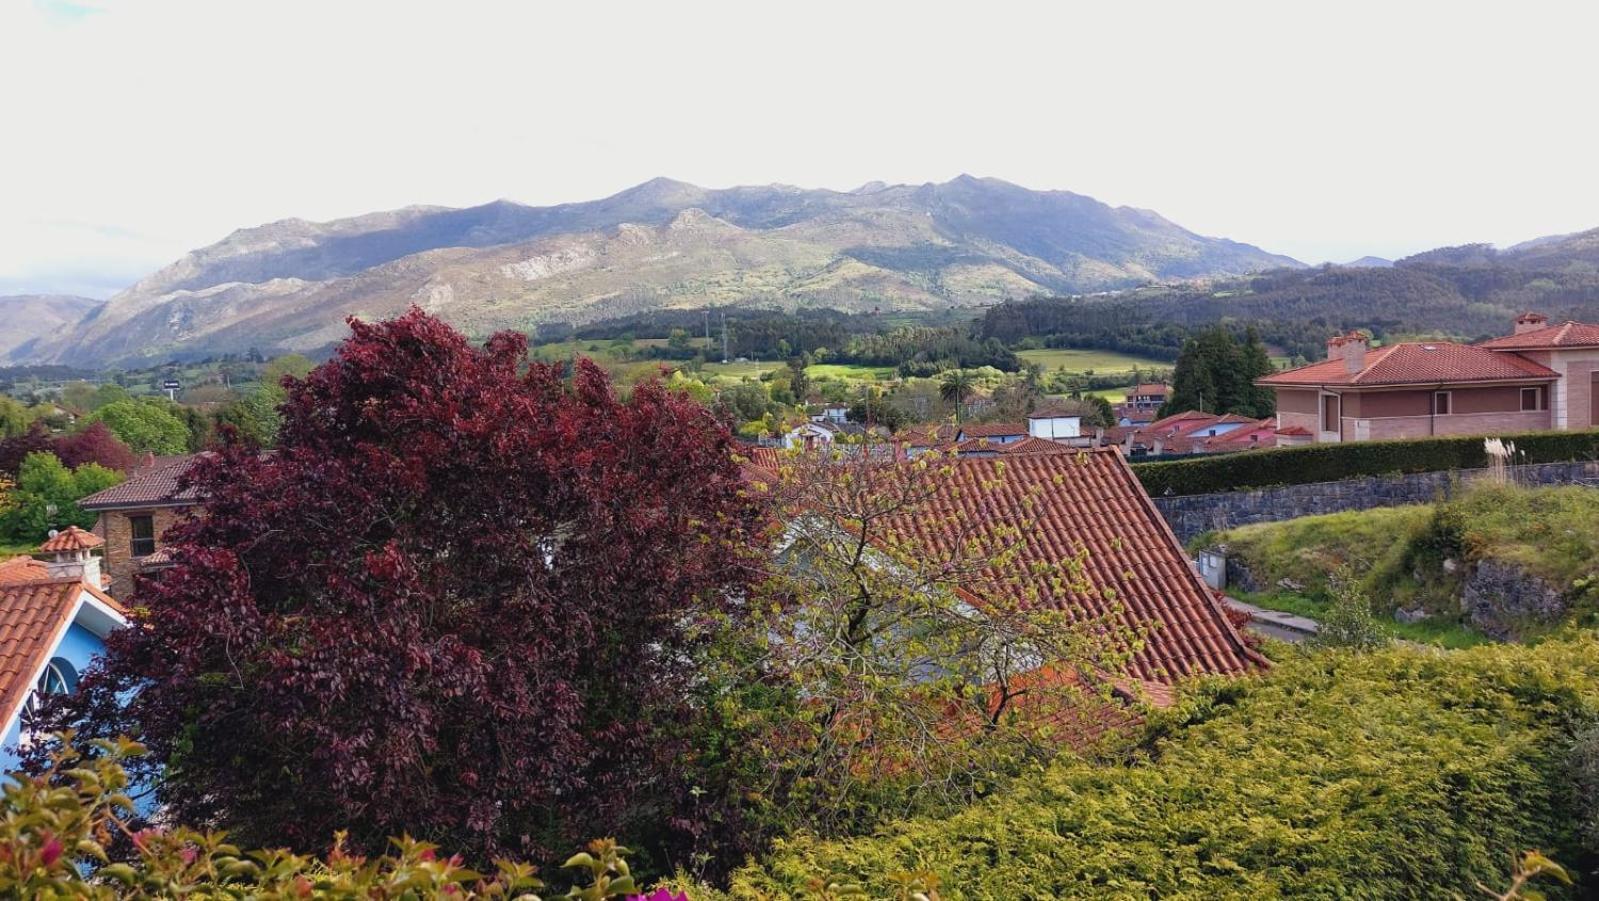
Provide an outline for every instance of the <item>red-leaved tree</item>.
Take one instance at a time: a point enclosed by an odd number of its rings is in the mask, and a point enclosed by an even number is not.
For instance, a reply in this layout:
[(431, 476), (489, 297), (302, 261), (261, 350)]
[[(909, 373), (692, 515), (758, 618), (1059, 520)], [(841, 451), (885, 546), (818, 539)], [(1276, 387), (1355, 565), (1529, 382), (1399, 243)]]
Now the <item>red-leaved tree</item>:
[(15, 477), (19, 471), (22, 463), (29, 454), (39, 452), (50, 453), (54, 452), (54, 442), (47, 427), (43, 423), (35, 421), (23, 434), (0, 440), (0, 474)]
[(95, 463), (110, 469), (126, 472), (132, 470), (137, 461), (132, 451), (116, 437), (103, 422), (96, 421), (77, 433), (59, 438), (54, 441), (54, 453), (65, 465), (72, 468), (89, 463)]
[(105, 657), (52, 719), (90, 736), (128, 732), (149, 745), (160, 768), (159, 796), (177, 821), (225, 826), (241, 844), (325, 848), (335, 829), (349, 829), (355, 845), (380, 850), (390, 834), (437, 840), (482, 860), (498, 854), (542, 856), (593, 835), (635, 835), (662, 824), (692, 749), (684, 737), (697, 654), (696, 622), (726, 614), (760, 574), (751, 538), (759, 511), (744, 497), (727, 433), (699, 405), (656, 384), (642, 384), (622, 401), (597, 366), (582, 360), (568, 382), (559, 367), (527, 362), (525, 338), (504, 332), (477, 349), (442, 321), (415, 311), (379, 325), (351, 322), (353, 333), (333, 359), (289, 386), (277, 448), (268, 453), (227, 441), (193, 470), (205, 511), (167, 534), (176, 565), (133, 598), (135, 626), (114, 634)]

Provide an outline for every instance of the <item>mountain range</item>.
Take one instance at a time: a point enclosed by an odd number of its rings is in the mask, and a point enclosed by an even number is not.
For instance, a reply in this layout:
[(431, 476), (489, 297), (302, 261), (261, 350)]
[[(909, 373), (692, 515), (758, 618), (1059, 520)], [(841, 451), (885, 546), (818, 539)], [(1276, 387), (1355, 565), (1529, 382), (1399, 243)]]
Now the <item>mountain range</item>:
[(981, 305), (1042, 294), (1103, 292), (1140, 285), (1237, 275), (1302, 264), (1251, 245), (1195, 234), (1148, 210), (1110, 206), (1073, 192), (1030, 190), (996, 179), (962, 176), (947, 182), (916, 185), (869, 184), (848, 193), (777, 185), (710, 189), (659, 178), (600, 200), (539, 208), (503, 201), (465, 209), (418, 206), (321, 223), (292, 219), (241, 230), (181, 258), (97, 306), (76, 299), (28, 334), (16, 328), (0, 334), (0, 359), (22, 362), (134, 363), (242, 351), (315, 353), (343, 337), (345, 317), (387, 318), (414, 304), (438, 313), (473, 335), (552, 322), (577, 324), (650, 310), (740, 304), (783, 308), (826, 307), (852, 311), (914, 311)]

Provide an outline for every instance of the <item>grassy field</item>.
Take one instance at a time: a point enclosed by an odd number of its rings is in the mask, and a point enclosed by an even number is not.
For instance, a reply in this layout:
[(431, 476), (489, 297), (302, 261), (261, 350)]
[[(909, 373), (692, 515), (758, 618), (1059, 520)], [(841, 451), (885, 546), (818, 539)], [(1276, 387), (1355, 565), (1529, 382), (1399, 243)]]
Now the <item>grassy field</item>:
[(1118, 404), (1124, 402), (1127, 396), (1128, 388), (1110, 388), (1086, 392), (1090, 395), (1102, 397), (1109, 402), (1113, 404)]
[(762, 373), (776, 370), (781, 364), (769, 361), (738, 361), (725, 363), (708, 363), (704, 365), (703, 370), (706, 374), (735, 380), (743, 378), (758, 378)]
[(848, 364), (816, 364), (806, 368), (806, 375), (813, 379), (826, 378), (877, 381), (887, 380), (894, 377), (896, 370), (892, 367), (876, 367)]
[(23, 543), (12, 543), (5, 541), (0, 541), (0, 562), (15, 556), (29, 555), (37, 550), (38, 543), (29, 544)]
[(1172, 368), (1172, 363), (1103, 350), (1077, 349), (1039, 349), (1018, 351), (1018, 356), (1029, 362), (1041, 365), (1046, 372), (1054, 372), (1064, 367), (1066, 371), (1080, 373), (1090, 371), (1101, 374), (1105, 373), (1130, 371), (1136, 367), (1143, 370)]

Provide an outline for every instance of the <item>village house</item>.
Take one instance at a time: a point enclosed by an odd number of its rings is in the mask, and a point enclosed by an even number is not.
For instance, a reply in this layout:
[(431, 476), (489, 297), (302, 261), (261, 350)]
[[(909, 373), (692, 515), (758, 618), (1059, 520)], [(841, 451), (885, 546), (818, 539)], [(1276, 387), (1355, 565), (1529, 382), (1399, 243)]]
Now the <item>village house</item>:
[(1281, 440), (1277, 419), (1271, 417), (1256, 419), (1236, 414), (1217, 414), (1186, 410), (1143, 425), (1119, 426), (1104, 430), (1099, 435), (1100, 444), (1119, 446), (1128, 457), (1223, 453), (1278, 446)]
[(193, 463), (193, 455), (163, 458), (147, 458), (126, 481), (80, 500), (79, 507), (98, 514), (93, 532), (104, 540), (104, 569), (110, 580), (109, 591), (115, 597), (129, 597), (140, 579), (170, 565), (162, 545), (162, 534), (197, 503), (193, 490), (180, 488), (179, 481)]
[(45, 561), (23, 556), (0, 562), (0, 716), (4, 717), (3, 737), (0, 741), (0, 770), (16, 769), (19, 749), (31, 738), (26, 731), (28, 714), (45, 696), (75, 692), (80, 672), (104, 650), (106, 636), (127, 624), (126, 610), (101, 588), (100, 559), (93, 553), (105, 543), (97, 535), (74, 527), (51, 535), (38, 549)]
[(1353, 332), (1329, 339), (1326, 360), (1261, 378), (1257, 383), (1275, 390), (1280, 426), (1305, 431), (1316, 443), (1594, 428), (1599, 422), (1599, 325), (1571, 322), (1551, 326), (1543, 315), (1528, 312), (1515, 320), (1513, 334), (1471, 345), (1443, 341), (1399, 342), (1373, 348), (1364, 333)]
[(1157, 418), (1159, 409), (1164, 405), (1169, 395), (1169, 387), (1163, 383), (1142, 383), (1135, 386), (1128, 394), (1123, 402), (1114, 407), (1118, 426), (1131, 426), (1152, 422)]

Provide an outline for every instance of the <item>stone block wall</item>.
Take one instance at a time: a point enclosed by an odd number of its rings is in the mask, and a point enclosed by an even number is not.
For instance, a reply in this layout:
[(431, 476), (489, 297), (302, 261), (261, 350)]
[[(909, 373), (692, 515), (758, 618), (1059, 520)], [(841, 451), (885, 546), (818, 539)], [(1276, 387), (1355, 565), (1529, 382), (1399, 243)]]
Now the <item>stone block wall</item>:
[[(1188, 496), (1153, 497), (1154, 502), (1180, 539), (1186, 543), (1204, 532), (1263, 522), (1273, 522), (1326, 513), (1431, 502), (1447, 497), (1472, 480), (1486, 476), (1486, 469), (1357, 478), (1337, 481)], [(1525, 485), (1555, 485), (1585, 482), (1599, 485), (1599, 460), (1511, 467), (1515, 482)]]

